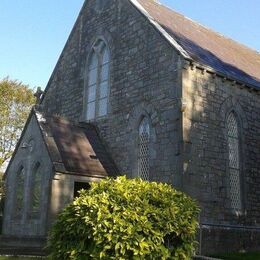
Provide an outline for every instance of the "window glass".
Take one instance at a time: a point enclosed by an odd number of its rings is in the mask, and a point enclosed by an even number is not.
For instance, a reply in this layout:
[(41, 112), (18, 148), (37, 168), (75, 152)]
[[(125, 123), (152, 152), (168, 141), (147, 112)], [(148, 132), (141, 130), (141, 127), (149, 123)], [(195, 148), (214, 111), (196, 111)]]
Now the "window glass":
[(95, 118), (95, 102), (90, 102), (92, 103), (88, 103), (87, 106), (87, 118), (90, 120)]
[(109, 82), (105, 81), (101, 83), (100, 86), (100, 98), (103, 98), (108, 96), (108, 83)]
[(16, 179), (16, 197), (15, 210), (17, 215), (19, 215), (21, 214), (23, 209), (24, 191), (25, 174), (25, 170), (24, 167), (21, 167), (17, 174)]
[(88, 89), (88, 102), (92, 102), (95, 101), (96, 97), (96, 85), (92, 85), (94, 86), (90, 86)]
[(141, 122), (139, 126), (139, 145), (138, 164), (138, 175), (141, 179), (145, 180), (149, 180), (149, 155), (150, 135), (150, 128), (148, 119), (145, 117)]
[(89, 70), (91, 70), (95, 68), (97, 68), (98, 64), (98, 58), (95, 52), (93, 51), (90, 59)]
[(41, 194), (41, 180), (40, 165), (41, 164), (37, 163), (32, 173), (33, 184), (32, 187), (32, 212), (38, 212), (40, 208)]
[(93, 45), (92, 54), (89, 60), (88, 71), (88, 83), (86, 87), (87, 88), (86, 95), (86, 119), (89, 120), (95, 119), (96, 117), (105, 116), (108, 111), (108, 98), (109, 80), (108, 82), (109, 76), (109, 66), (110, 58), (108, 49), (106, 45), (102, 40), (98, 40), (94, 46)]
[(109, 72), (109, 64), (106, 64), (102, 66), (101, 69), (101, 82), (104, 81), (108, 80)]
[(107, 98), (106, 98), (99, 100), (99, 116), (103, 116), (107, 114)]
[(89, 73), (89, 86), (95, 84), (96, 84), (97, 80), (97, 68), (90, 70)]
[(228, 115), (227, 122), (228, 144), (229, 173), (230, 195), (231, 208), (235, 210), (242, 210), (241, 193), (241, 177), (240, 179), (241, 172), (240, 168), (239, 143), (239, 139), (238, 124), (237, 119), (233, 111)]
[(103, 57), (102, 64), (104, 64), (109, 62), (109, 55), (108, 50), (106, 47), (103, 52), (103, 56), (102, 59)]

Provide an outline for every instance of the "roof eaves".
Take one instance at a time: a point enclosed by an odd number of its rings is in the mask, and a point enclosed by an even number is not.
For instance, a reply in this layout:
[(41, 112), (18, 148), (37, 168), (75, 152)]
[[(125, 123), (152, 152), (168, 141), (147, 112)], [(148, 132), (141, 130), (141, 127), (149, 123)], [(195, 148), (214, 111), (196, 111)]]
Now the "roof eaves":
[(222, 72), (218, 71), (211, 67), (207, 65), (197, 61), (191, 61), (187, 59), (187, 63), (188, 61), (192, 66), (192, 64), (196, 66), (195, 67), (202, 69), (210, 73), (215, 74), (223, 78), (225, 78), (231, 81), (235, 82), (240, 85), (246, 87), (251, 90), (258, 91), (256, 92), (260, 91), (260, 88), (254, 85), (248, 83), (226, 74)]
[(108, 176), (107, 176), (101, 173), (91, 173), (93, 172), (89, 173), (91, 172), (80, 173), (66, 170), (62, 171), (64, 170), (60, 171), (62, 170), (55, 170), (56, 173), (65, 174), (79, 176), (81, 176), (93, 178), (98, 178), (102, 179), (110, 177)]
[(162, 27), (145, 9), (137, 0), (128, 0), (149, 20), (149, 21), (164, 37), (173, 47), (179, 51), (179, 52), (185, 59), (189, 60), (193, 60), (189, 54), (184, 50), (170, 34), (164, 29)]

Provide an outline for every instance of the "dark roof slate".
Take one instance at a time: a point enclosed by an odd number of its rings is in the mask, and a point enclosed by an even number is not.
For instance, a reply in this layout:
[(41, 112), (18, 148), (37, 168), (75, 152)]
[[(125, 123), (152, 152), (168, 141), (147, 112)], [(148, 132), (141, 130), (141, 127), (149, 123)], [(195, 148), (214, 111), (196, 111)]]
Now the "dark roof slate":
[(260, 53), (221, 35), (197, 23), (174, 11), (153, 0), (137, 0), (141, 5), (152, 18), (157, 23), (185, 50), (193, 60), (210, 67), (216, 71), (234, 79), (256, 87), (258, 89), (260, 89)]
[(55, 168), (55, 171), (63, 173), (69, 173), (99, 177), (114, 176), (118, 173), (117, 167), (106, 150), (94, 126), (90, 124), (75, 124), (61, 117), (57, 116), (45, 117), (40, 113), (36, 111), (36, 116), (49, 152), (52, 161)]

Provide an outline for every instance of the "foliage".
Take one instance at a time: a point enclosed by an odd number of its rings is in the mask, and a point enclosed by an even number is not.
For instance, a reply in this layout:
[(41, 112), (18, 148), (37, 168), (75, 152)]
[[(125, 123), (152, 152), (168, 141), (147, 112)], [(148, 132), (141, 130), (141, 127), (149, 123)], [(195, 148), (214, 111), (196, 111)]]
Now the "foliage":
[(49, 237), (48, 245), (51, 259), (179, 259), (189, 259), (194, 252), (194, 242), (197, 225), (197, 217), (199, 210), (195, 202), (184, 194), (173, 189), (170, 185), (159, 183), (143, 181), (139, 179), (126, 179), (126, 177), (119, 177), (116, 179), (107, 179), (97, 183), (91, 183), (91, 190), (85, 190), (80, 192), (80, 196), (61, 213), (53, 227)]
[(13, 80), (6, 78), (0, 81), (0, 132), (0, 169), (4, 170), (6, 164), (10, 158), (24, 126), (24, 124), (32, 106), (35, 102), (35, 98), (33, 94), (33, 90), (29, 89), (29, 87), (15, 80)]
[(34, 260), (47, 259), (43, 257), (35, 257), (27, 256), (29, 257), (21, 256), (0, 256), (0, 260)]

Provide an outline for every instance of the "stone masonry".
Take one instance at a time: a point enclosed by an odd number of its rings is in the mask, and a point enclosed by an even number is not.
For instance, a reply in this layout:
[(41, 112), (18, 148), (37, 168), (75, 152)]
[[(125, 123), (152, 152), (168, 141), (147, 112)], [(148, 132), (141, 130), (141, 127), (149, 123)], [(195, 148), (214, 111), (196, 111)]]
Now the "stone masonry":
[[(199, 68), (195, 68), (188, 65), (183, 69), (183, 98), (187, 106), (183, 116), (183, 131), (184, 151), (183, 158), (184, 190), (199, 201), (202, 208), (201, 215), (201, 225), (206, 226), (203, 246), (203, 251), (213, 252), (217, 250), (221, 251), (225, 247), (238, 251), (242, 248), (246, 250), (250, 248), (258, 249), (260, 238), (259, 232), (260, 214), (259, 215), (260, 199), (259, 193), (260, 181), (259, 177), (260, 169), (260, 112), (259, 96), (255, 91), (223, 78)], [(239, 215), (232, 211), (230, 204), (228, 164), (228, 148), (225, 123), (227, 114), (233, 109), (238, 115), (240, 132), (242, 137), (240, 150), (241, 158), (242, 176), (241, 180), (242, 184), (243, 212)], [(214, 235), (217, 239), (214, 245), (209, 242), (210, 237)]]
[(180, 166), (179, 153), (181, 130), (181, 115), (179, 106), (181, 89), (181, 75), (180, 58), (177, 53), (128, 1), (108, 1), (106, 10), (99, 14), (92, 7), (94, 1), (88, 1), (80, 16), (48, 85), (46, 95), (43, 102), (44, 109), (51, 113), (56, 113), (76, 121), (82, 120), (83, 106), (84, 80), (86, 64), (86, 58), (95, 39), (99, 36), (103, 36), (108, 42), (112, 57), (110, 85), (109, 113), (107, 117), (96, 122), (113, 158), (116, 158), (120, 171), (133, 177), (136, 172), (136, 161), (133, 157), (138, 131), (137, 126), (142, 115), (149, 114), (152, 122), (152, 126), (157, 135), (154, 136), (151, 172), (151, 180), (158, 180), (179, 185)]
[[(76, 123), (90, 123), (95, 125), (106, 149), (121, 173), (131, 177), (137, 177), (138, 169), (138, 128), (143, 117), (148, 118), (150, 127), (149, 166), (149, 180), (169, 183), (196, 199), (201, 207), (199, 237), (200, 246), (198, 250), (200, 254), (245, 250), (255, 250), (260, 248), (260, 108), (258, 85), (253, 86), (240, 81), (250, 77), (245, 73), (238, 74), (238, 69), (233, 66), (231, 72), (242, 77), (236, 80), (217, 72), (212, 68), (186, 57), (184, 52), (175, 41), (170, 39), (166, 32), (168, 28), (163, 29), (138, 7), (136, 0), (112, 0), (100, 1), (88, 0), (84, 5), (50, 79), (39, 107), (42, 113), (48, 116), (58, 115)], [(98, 39), (102, 39), (109, 49), (111, 58), (110, 67), (108, 112), (106, 116), (87, 122), (85, 114), (88, 60), (94, 43)], [(239, 213), (231, 210), (228, 141), (226, 122), (228, 114), (232, 111), (237, 115), (239, 134), (239, 154), (240, 160), (242, 209)], [(52, 193), (50, 215), (47, 221), (48, 229), (56, 215), (73, 197), (73, 188), (76, 182), (98, 181), (98, 178), (78, 177), (50, 169), (48, 176), (52, 176), (51, 186)], [(153, 1), (140, 0), (146, 7), (150, 4), (154, 14), (158, 14)], [(190, 47), (198, 49), (190, 40), (178, 38)], [(209, 61), (213, 57), (212, 53), (199, 48), (200, 52), (207, 53)], [(222, 61), (214, 56), (213, 62), (223, 65)], [(44, 234), (45, 230), (39, 230), (38, 236)], [(256, 78), (251, 77), (250, 82), (256, 82)], [(37, 131), (29, 126), (28, 131)], [(13, 159), (14, 166), (18, 159)], [(168, 8), (164, 12), (171, 12)]]
[[(75, 121), (84, 121), (83, 108), (87, 58), (94, 41), (98, 36), (106, 40), (111, 52), (109, 111), (106, 117), (95, 121), (105, 143), (121, 172), (131, 177), (137, 176), (137, 151), (138, 125), (142, 116), (146, 115), (151, 119), (152, 133), (152, 142), (150, 154), (150, 180), (170, 183), (198, 200), (202, 208), (201, 223), (207, 225), (223, 225), (218, 229), (235, 226), (258, 227), (260, 220), (259, 171), (260, 167), (259, 146), (260, 118), (259, 111), (259, 96), (256, 91), (251, 91), (247, 87), (210, 72), (199, 66), (189, 64), (179, 54), (129, 1), (113, 1), (109, 0), (102, 10), (97, 10), (93, 1), (86, 2), (49, 82), (43, 102), (43, 110), (49, 113), (56, 113)], [(227, 168), (228, 155), (227, 140), (225, 134), (225, 116), (233, 109), (239, 115), (242, 138), (241, 154), (243, 173), (243, 189), (244, 213), (237, 216), (230, 208)], [(234, 241), (228, 241), (231, 246)]]

